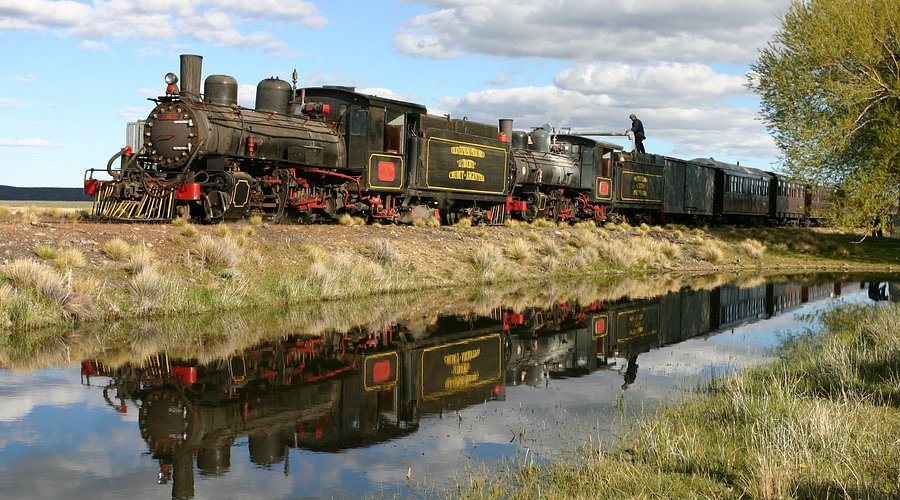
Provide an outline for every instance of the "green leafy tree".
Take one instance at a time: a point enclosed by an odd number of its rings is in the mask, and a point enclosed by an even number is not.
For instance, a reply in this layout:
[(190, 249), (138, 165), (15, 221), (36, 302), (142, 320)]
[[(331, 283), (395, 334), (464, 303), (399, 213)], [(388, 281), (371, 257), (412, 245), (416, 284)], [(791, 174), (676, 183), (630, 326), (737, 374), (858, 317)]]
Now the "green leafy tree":
[(900, 8), (896, 0), (794, 0), (783, 17), (780, 29), (752, 66), (750, 85), (761, 97), (763, 118), (781, 150), (789, 173), (798, 177), (839, 186), (842, 202), (831, 216), (837, 224), (857, 227), (870, 224), (877, 218), (884, 219), (895, 210), (900, 192)]

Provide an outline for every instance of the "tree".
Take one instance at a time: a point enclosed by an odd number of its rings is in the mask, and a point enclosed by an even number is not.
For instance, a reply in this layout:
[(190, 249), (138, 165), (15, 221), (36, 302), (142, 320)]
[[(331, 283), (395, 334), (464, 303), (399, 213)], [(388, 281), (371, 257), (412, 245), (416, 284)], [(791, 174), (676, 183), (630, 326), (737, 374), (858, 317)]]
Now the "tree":
[(794, 0), (781, 19), (782, 26), (751, 68), (750, 85), (761, 97), (763, 119), (781, 150), (788, 173), (800, 178), (837, 185), (843, 201), (831, 218), (840, 225), (863, 226), (896, 210), (900, 189), (900, 11), (895, 0)]

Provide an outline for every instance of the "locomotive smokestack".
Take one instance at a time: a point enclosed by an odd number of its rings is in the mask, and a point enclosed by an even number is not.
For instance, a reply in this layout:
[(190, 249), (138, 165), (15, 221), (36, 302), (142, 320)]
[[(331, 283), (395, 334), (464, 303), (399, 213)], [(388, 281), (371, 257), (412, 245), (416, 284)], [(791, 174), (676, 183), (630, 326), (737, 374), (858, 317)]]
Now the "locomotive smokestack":
[(180, 56), (181, 62), (180, 70), (181, 92), (182, 99), (196, 101), (200, 101), (200, 93), (202, 62), (203, 56), (184, 54)]
[(501, 136), (505, 137), (507, 141), (511, 139), (513, 131), (513, 119), (499, 119), (499, 132)]

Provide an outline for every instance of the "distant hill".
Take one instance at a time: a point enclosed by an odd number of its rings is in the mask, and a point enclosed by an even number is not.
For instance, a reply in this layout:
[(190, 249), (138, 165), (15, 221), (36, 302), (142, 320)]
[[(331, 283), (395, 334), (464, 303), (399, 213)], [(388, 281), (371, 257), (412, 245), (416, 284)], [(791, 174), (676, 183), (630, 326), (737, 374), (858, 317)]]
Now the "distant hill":
[(33, 187), (26, 188), (0, 185), (0, 200), (23, 201), (92, 201), (92, 198), (84, 195), (82, 188)]

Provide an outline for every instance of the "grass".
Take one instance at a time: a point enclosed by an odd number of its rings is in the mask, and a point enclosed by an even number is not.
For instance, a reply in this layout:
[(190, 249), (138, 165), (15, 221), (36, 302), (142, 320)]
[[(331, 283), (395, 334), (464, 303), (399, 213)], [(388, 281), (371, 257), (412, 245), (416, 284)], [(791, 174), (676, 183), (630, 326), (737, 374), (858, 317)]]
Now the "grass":
[(482, 473), (458, 482), (457, 492), (461, 498), (578, 498), (610, 495), (619, 498), (893, 498), (900, 496), (898, 436), (900, 432), (900, 328), (900, 304), (881, 306), (846, 305), (824, 315), (825, 333), (817, 335), (806, 334), (787, 341), (779, 351), (779, 361), (737, 375), (711, 379), (703, 393), (662, 409), (658, 414), (639, 421), (619, 444), (605, 449), (590, 445), (577, 451), (571, 460), (540, 465), (526, 464), (499, 477)]
[[(0, 315), (0, 323), (12, 331), (67, 321), (73, 317), (125, 317), (133, 312), (142, 316), (182, 311), (213, 312), (228, 306), (247, 307), (363, 295), (428, 287), (533, 279), (549, 282), (617, 275), (639, 275), (650, 272), (701, 271), (741, 268), (757, 270), (782, 266), (817, 266), (822, 262), (835, 268), (844, 262), (877, 263), (884, 269), (900, 260), (896, 240), (869, 240), (855, 245), (851, 240), (859, 237), (818, 229), (793, 229), (789, 230), (714, 228), (706, 230), (674, 225), (664, 227), (611, 224), (601, 228), (588, 224), (521, 224), (500, 228), (482, 226), (472, 229), (445, 227), (421, 232), (409, 226), (380, 225), (358, 229), (332, 240), (312, 240), (301, 227), (243, 224), (193, 225), (181, 220), (145, 243), (131, 244), (118, 237), (100, 238), (99, 243), (67, 250), (65, 244), (42, 237), (41, 242), (9, 255), (7, 262), (25, 257), (42, 261), (79, 297), (88, 297), (94, 309), (70, 313), (31, 289), (15, 288), (16, 293), (7, 299), (8, 309), (14, 303), (16, 321)], [(180, 304), (152, 300), (153, 293), (137, 294), (130, 283), (148, 267), (162, 275), (183, 299)], [(404, 244), (409, 237), (422, 239), (420, 245)], [(827, 262), (822, 254), (835, 255), (839, 262)]]

